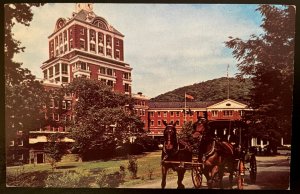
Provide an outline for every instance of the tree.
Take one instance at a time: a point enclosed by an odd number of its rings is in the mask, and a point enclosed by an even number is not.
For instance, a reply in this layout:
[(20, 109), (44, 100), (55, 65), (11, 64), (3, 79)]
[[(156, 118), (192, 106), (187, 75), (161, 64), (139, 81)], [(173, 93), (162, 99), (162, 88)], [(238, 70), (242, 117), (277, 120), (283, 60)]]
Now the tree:
[(81, 78), (82, 79), (76, 79), (65, 88), (67, 92), (74, 93), (77, 99), (75, 107), (75, 121), (70, 135), (75, 141), (75, 145), (80, 155), (82, 155), (83, 159), (94, 159), (102, 157), (109, 157), (114, 153), (116, 146), (125, 142), (132, 133), (143, 133), (143, 123), (140, 118), (133, 114), (132, 107), (133, 109), (133, 99), (126, 95), (114, 92), (111, 91), (111, 87), (105, 85), (100, 81)]
[(57, 134), (52, 134), (47, 137), (48, 142), (44, 145), (44, 149), (46, 152), (49, 159), (50, 164), (52, 168), (53, 171), (56, 167), (57, 162), (59, 162), (65, 153), (67, 149), (68, 145), (64, 142), (60, 141), (64, 138), (64, 135), (63, 134), (55, 133)]
[(250, 77), (254, 85), (250, 92), (251, 97), (250, 102), (251, 107), (256, 109), (250, 120), (256, 128), (265, 133), (269, 133), (270, 131), (291, 134), (292, 95), (294, 70), (293, 72), (294, 58), (295, 32), (295, 6), (290, 6), (260, 5), (257, 9), (261, 14), (263, 19), (261, 26), (265, 33), (258, 35), (253, 35), (247, 40), (242, 40), (238, 38), (229, 37), (230, 40), (225, 43), (227, 47), (233, 49), (232, 54), (238, 61), (237, 66), (241, 72), (237, 75), (239, 78)]
[(12, 29), (16, 22), (24, 25), (29, 26), (31, 19), (32, 21), (33, 14), (31, 10), (32, 7), (38, 7), (44, 5), (41, 3), (20, 3), (18, 4), (4, 4), (5, 16), (5, 38), (4, 47), (5, 55), (4, 53), (5, 63), (5, 124), (7, 141), (13, 138), (17, 131), (22, 130), (26, 136), (28, 130), (39, 127), (38, 120), (40, 116), (40, 110), (43, 103), (43, 96), (44, 90), (42, 86), (35, 78), (28, 69), (22, 68), (22, 63), (16, 62), (13, 59), (15, 53), (24, 52), (25, 47), (21, 47), (21, 42), (13, 38)]

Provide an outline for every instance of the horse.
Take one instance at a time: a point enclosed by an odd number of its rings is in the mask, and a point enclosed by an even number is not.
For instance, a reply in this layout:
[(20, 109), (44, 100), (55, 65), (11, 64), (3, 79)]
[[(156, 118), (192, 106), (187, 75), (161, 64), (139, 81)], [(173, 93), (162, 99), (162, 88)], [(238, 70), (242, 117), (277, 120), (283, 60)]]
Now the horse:
[(218, 140), (208, 129), (207, 119), (198, 119), (198, 121), (193, 124), (194, 131), (192, 134), (193, 138), (198, 138), (198, 158), (199, 162), (203, 163), (203, 167), (202, 171), (207, 180), (208, 188), (212, 188), (214, 180), (217, 179), (219, 180), (219, 187), (223, 189), (223, 183), (222, 181), (225, 170), (225, 167), (230, 174), (229, 178), (230, 186), (232, 189), (232, 184), (234, 169), (234, 150), (231, 144)]
[(176, 123), (172, 124), (167, 124), (164, 120), (163, 123), (166, 127), (164, 131), (164, 141), (162, 153), (161, 157), (162, 177), (161, 188), (164, 189), (166, 185), (166, 181), (167, 173), (170, 168), (175, 171), (177, 171), (178, 178), (177, 182), (178, 186), (177, 188), (180, 189), (184, 189), (185, 187), (182, 182), (183, 180), (186, 169), (184, 167), (184, 162), (190, 162), (192, 156), (190, 151), (186, 149), (179, 143), (176, 132)]

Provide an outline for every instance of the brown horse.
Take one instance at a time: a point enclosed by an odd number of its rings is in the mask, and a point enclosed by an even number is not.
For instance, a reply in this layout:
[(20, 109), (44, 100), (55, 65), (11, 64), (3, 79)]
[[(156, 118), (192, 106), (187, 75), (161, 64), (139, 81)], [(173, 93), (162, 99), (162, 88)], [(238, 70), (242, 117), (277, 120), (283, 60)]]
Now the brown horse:
[(193, 138), (199, 138), (198, 151), (198, 156), (199, 162), (202, 162), (204, 167), (202, 170), (207, 180), (208, 187), (212, 189), (213, 182), (217, 180), (219, 181), (219, 187), (223, 189), (223, 185), (222, 181), (223, 177), (225, 171), (230, 173), (229, 179), (230, 183), (230, 187), (232, 187), (233, 174), (234, 170), (234, 160), (233, 149), (232, 145), (226, 142), (221, 142), (210, 133), (208, 129), (207, 122), (205, 119), (200, 119), (192, 126), (194, 127)]
[(191, 152), (184, 148), (178, 141), (175, 127), (176, 123), (172, 124), (167, 124), (164, 120), (163, 122), (166, 127), (164, 131), (164, 141), (161, 159), (162, 160), (161, 165), (162, 163), (162, 178), (161, 187), (164, 189), (166, 185), (166, 179), (167, 173), (170, 168), (177, 172), (178, 178), (177, 185), (178, 183), (178, 188), (181, 189), (185, 188), (183, 184), (182, 183), (186, 169), (184, 167), (184, 162), (190, 162), (192, 157)]

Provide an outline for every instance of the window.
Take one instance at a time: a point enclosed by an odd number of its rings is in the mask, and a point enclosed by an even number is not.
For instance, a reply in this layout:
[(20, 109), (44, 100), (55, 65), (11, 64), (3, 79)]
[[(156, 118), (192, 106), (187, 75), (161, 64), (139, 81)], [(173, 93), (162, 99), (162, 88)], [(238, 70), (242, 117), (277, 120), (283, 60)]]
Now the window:
[(102, 43), (103, 46), (104, 39), (103, 38), (103, 34), (102, 33), (98, 33), (98, 42), (101, 43)]
[(61, 46), (60, 49), (60, 54), (63, 54), (63, 46)]
[(64, 64), (63, 62), (62, 67), (62, 74), (68, 74), (68, 64)]
[(172, 117), (174, 116), (174, 112), (172, 110), (170, 113), (171, 118)]
[(178, 119), (176, 122), (176, 125), (180, 125), (180, 121)]
[(66, 109), (66, 101), (62, 101), (62, 109)]
[(218, 115), (218, 111), (211, 111), (212, 113), (212, 117), (217, 117)]
[(225, 110), (224, 112), (223, 110), (223, 114), (225, 117), (229, 117), (233, 115), (233, 111), (231, 110)]
[(161, 112), (157, 112), (158, 117), (161, 117)]
[(244, 111), (242, 110), (240, 110), (239, 113), (240, 116), (243, 116), (244, 115)]
[(106, 45), (110, 47), (111, 47), (111, 38), (112, 37), (108, 36), (106, 38)]
[(104, 84), (106, 84), (106, 79), (101, 79), (101, 82)]
[(67, 33), (68, 32), (64, 31), (64, 42), (68, 41), (67, 40)]
[(22, 161), (24, 159), (23, 154), (19, 154), (21, 155), (18, 155), (19, 160)]
[(113, 70), (109, 68), (107, 68), (107, 75), (108, 75), (112, 76), (113, 74)]
[(107, 48), (106, 51), (106, 55), (111, 56), (111, 49)]
[(125, 92), (129, 92), (129, 84), (125, 83)]
[(49, 78), (52, 78), (53, 76), (53, 67), (50, 67), (49, 70)]
[(119, 46), (120, 44), (118, 39), (116, 39), (116, 46)]
[(80, 68), (83, 70), (87, 70), (87, 64), (83, 62), (80, 63)]
[(99, 72), (100, 70), (100, 74), (105, 74), (106, 72), (106, 71), (105, 67), (100, 67)]
[(178, 110), (176, 113), (177, 118), (178, 117), (180, 116), (180, 112)]
[(117, 49), (115, 55), (116, 59), (120, 59), (120, 51), (118, 50)]
[(161, 126), (161, 120), (158, 120), (157, 123), (158, 126)]
[(102, 53), (104, 53), (104, 49), (103, 46), (99, 45), (98, 46), (98, 53), (104, 54)]
[(73, 48), (73, 43), (71, 39), (70, 41), (70, 45), (69, 50), (72, 50)]
[(59, 44), (63, 44), (62, 43), (63, 38), (62, 40), (62, 34), (59, 34)]
[(62, 77), (62, 82), (64, 83), (68, 83), (68, 77)]
[(19, 140), (18, 146), (23, 146), (23, 140)]
[(151, 120), (150, 124), (151, 122), (151, 126), (154, 126), (154, 120)]
[(55, 108), (58, 109), (59, 107), (59, 100), (57, 99), (54, 100)]
[(67, 101), (67, 110), (71, 110), (71, 101)]
[(84, 28), (81, 28), (80, 30), (80, 34), (83, 35), (84, 35)]
[(80, 40), (80, 49), (84, 50), (85, 48), (85, 41), (84, 40)]
[(54, 108), (54, 99), (50, 99), (50, 103), (49, 106), (50, 108)]
[(91, 41), (95, 41), (95, 32), (94, 31), (90, 31), (90, 39)]
[(142, 115), (145, 116), (145, 110), (142, 110)]
[(53, 113), (52, 116), (53, 116), (53, 120), (58, 121), (59, 121), (59, 114), (55, 113)]
[(107, 80), (107, 85), (109, 86), (113, 86), (113, 81), (111, 80)]
[(131, 74), (126, 72), (123, 74), (124, 79), (130, 79), (131, 78)]
[(95, 44), (91, 43), (90, 46), (90, 51), (96, 52), (94, 51), (96, 51), (95, 48)]
[(9, 146), (14, 146), (14, 141), (13, 140), (11, 141), (10, 142)]
[(163, 115), (165, 117), (167, 117), (167, 112), (164, 112)]
[(56, 64), (55, 67), (55, 75), (59, 75), (60, 71), (59, 73), (59, 64)]
[(58, 78), (55, 78), (55, 82), (60, 82), (60, 77), (56, 77)]
[(55, 45), (57, 48), (58, 42), (58, 37), (55, 37)]
[(49, 78), (47, 76), (47, 70), (45, 70), (43, 72), (44, 76), (44, 80), (45, 79)]
[(150, 117), (153, 117), (154, 116), (154, 112), (150, 112)]

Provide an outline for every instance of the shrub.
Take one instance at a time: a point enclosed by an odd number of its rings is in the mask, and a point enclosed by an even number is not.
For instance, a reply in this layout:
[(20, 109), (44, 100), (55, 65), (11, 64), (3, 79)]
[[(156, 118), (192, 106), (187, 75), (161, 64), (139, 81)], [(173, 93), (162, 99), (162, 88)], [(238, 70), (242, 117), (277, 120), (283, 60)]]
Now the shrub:
[(69, 171), (61, 173), (57, 172), (54, 172), (48, 175), (47, 179), (45, 181), (45, 187), (56, 187), (69, 188), (88, 187), (92, 177), (90, 173), (82, 170), (83, 171)]
[(128, 166), (127, 168), (131, 174), (131, 178), (134, 179), (138, 178), (137, 177), (138, 166), (137, 159), (134, 157), (129, 157)]

